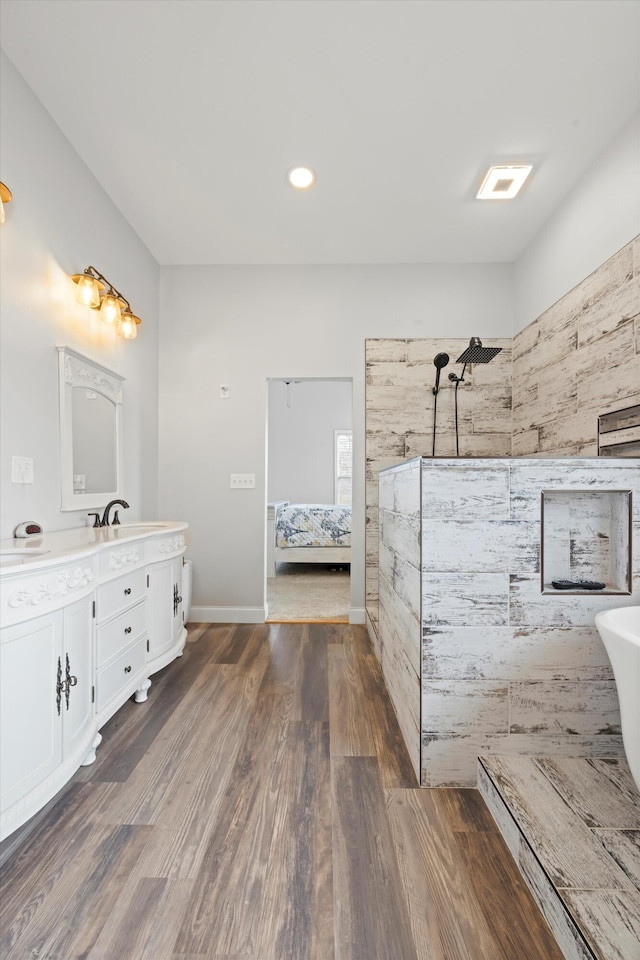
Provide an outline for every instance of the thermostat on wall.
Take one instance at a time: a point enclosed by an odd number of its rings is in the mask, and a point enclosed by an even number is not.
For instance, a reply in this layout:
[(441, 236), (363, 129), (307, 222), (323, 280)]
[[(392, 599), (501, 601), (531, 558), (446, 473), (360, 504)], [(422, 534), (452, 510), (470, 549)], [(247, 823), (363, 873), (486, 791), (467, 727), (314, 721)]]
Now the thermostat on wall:
[(25, 538), (42, 536), (43, 532), (42, 526), (33, 521), (27, 521), (19, 524), (16, 528), (14, 534), (14, 538)]

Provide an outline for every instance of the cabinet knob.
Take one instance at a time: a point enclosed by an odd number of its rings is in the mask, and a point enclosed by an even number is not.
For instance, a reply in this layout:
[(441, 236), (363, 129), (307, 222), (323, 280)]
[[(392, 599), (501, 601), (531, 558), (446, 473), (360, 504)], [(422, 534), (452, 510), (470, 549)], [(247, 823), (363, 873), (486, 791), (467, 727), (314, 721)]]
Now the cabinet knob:
[(124, 668), (124, 672), (126, 673), (130, 673), (132, 669), (133, 668), (129, 665)]
[(132, 630), (131, 626), (129, 626), (124, 629), (124, 633), (126, 634), (130, 634), (132, 631)]
[(182, 602), (182, 598), (181, 596), (177, 596), (176, 599), (176, 603), (178, 604)]
[(67, 681), (69, 686), (72, 687), (76, 686), (78, 682), (78, 678), (74, 675), (70, 675)]
[(124, 594), (126, 595), (130, 595), (131, 593), (131, 588), (129, 587), (124, 589)]

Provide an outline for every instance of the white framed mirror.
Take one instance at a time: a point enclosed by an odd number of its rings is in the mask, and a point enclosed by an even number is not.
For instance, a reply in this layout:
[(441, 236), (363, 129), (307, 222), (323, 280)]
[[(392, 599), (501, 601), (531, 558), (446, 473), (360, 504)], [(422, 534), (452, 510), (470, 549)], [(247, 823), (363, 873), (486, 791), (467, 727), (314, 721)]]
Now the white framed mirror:
[(58, 347), (60, 435), (61, 477), (61, 507), (63, 511), (84, 510), (102, 506), (109, 500), (122, 497), (123, 457), (122, 429), (123, 409), (122, 377), (67, 347)]

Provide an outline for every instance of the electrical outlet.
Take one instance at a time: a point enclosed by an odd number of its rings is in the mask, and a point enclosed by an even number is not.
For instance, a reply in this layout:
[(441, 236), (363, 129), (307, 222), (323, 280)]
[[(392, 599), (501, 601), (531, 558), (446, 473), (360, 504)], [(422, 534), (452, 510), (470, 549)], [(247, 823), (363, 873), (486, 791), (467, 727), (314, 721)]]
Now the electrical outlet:
[(254, 489), (256, 485), (255, 478), (255, 474), (230, 474), (230, 488), (235, 489)]
[(34, 481), (34, 475), (33, 458), (12, 456), (12, 483), (25, 483), (32, 484)]

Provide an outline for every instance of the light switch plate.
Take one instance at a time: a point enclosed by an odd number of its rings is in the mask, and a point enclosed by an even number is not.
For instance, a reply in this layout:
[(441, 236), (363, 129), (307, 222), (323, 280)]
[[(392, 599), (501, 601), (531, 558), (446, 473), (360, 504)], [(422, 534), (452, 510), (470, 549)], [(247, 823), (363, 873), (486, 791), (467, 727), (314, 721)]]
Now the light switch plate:
[(34, 475), (33, 458), (22, 457), (12, 456), (12, 483), (27, 483), (32, 484), (34, 481)]
[(255, 474), (230, 474), (230, 488), (235, 489), (254, 489), (256, 485)]

